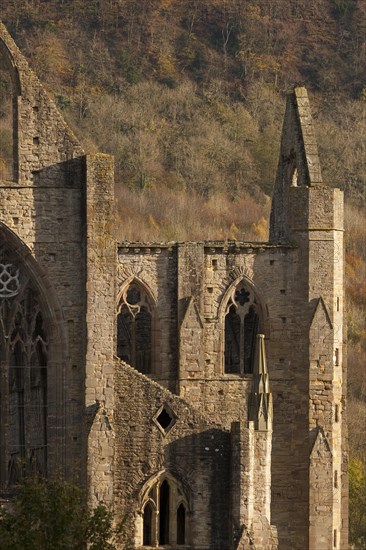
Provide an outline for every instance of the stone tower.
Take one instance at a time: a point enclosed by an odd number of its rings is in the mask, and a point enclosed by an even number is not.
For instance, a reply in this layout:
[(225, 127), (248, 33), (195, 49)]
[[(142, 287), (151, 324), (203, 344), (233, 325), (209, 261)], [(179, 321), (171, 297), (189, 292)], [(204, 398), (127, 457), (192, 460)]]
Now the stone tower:
[(10, 497), (14, 486), (30, 469), (48, 477), (60, 473), (86, 486), (92, 503), (105, 502), (127, 526), (120, 548), (133, 543), (138, 550), (163, 547), (188, 550), (301, 549), (343, 549), (347, 544), (347, 455), (345, 441), (345, 368), (342, 356), (343, 278), (342, 193), (323, 184), (306, 90), (299, 88), (288, 97), (268, 243), (219, 241), (153, 243), (115, 242), (113, 159), (104, 155), (86, 155), (5, 29), (0, 24), (0, 72), (8, 75), (13, 147), (0, 170), (0, 311), (1, 367), (0, 480), (2, 496)]
[[(281, 406), (277, 396), (278, 406), (275, 410), (275, 429), (278, 434), (278, 444), (274, 443), (273, 458), (273, 480), (274, 510), (281, 510), (275, 523), (280, 526), (283, 521), (297, 530), (309, 526), (309, 536), (304, 532), (305, 547), (320, 549), (347, 547), (347, 468), (345, 398), (345, 365), (342, 352), (344, 336), (343, 331), (343, 193), (323, 184), (308, 97), (305, 88), (298, 88), (288, 97), (282, 136), (279, 165), (276, 179), (271, 217), (270, 241), (274, 243), (290, 242), (298, 249), (293, 258), (293, 279), (296, 284), (296, 297), (293, 301), (293, 318), (286, 319), (288, 340), (277, 343), (276, 353), (285, 357), (285, 368), (274, 369), (272, 387), (280, 390)], [(293, 473), (285, 480), (284, 471)], [(284, 508), (288, 510), (288, 515), (283, 514)]]

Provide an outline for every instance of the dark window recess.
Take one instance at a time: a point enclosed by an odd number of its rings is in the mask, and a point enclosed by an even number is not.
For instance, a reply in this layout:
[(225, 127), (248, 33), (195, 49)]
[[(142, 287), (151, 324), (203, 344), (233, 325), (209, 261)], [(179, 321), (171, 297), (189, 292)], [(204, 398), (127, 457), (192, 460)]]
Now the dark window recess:
[(143, 544), (148, 546), (152, 544), (152, 520), (153, 516), (151, 504), (149, 502), (145, 507), (143, 517)]
[(163, 432), (165, 435), (173, 427), (176, 421), (176, 416), (170, 407), (166, 403), (157, 413), (153, 419), (154, 421)]
[(170, 489), (167, 480), (164, 480), (160, 488), (160, 498), (159, 507), (160, 511), (159, 516), (159, 545), (169, 544), (169, 519), (170, 511), (169, 507)]
[(235, 301), (242, 306), (246, 303), (248, 303), (250, 298), (249, 299), (250, 293), (243, 288), (240, 288), (242, 289), (236, 291), (235, 294)]
[(179, 546), (187, 544), (189, 526), (187, 521), (189, 506), (182, 489), (174, 479), (163, 476), (155, 481), (153, 486), (144, 491), (145, 496), (142, 508), (142, 542), (144, 548), (152, 546), (160, 548), (169, 545), (173, 547)]
[(253, 306), (251, 306), (248, 313), (244, 319), (244, 373), (252, 373), (255, 353), (256, 338), (259, 328), (259, 322), (258, 315), (256, 314)]
[(183, 503), (181, 503), (177, 510), (177, 544), (185, 544), (185, 531), (186, 513), (185, 508)]
[(225, 372), (229, 373), (240, 374), (240, 335), (241, 321), (239, 316), (236, 312), (235, 306), (233, 304), (230, 308), (228, 313), (225, 318)]
[(169, 426), (173, 420), (173, 419), (165, 409), (164, 408), (157, 418), (157, 421), (164, 430), (166, 430)]
[(31, 473), (47, 476), (47, 366), (48, 360), (47, 339), (39, 304), (35, 292), (29, 288), (4, 306), (1, 311), (0, 331), (10, 336), (5, 340), (7, 344), (0, 349), (2, 364), (6, 366), (0, 376), (0, 400), (3, 405), (4, 418), (0, 421), (0, 439), (2, 451), (0, 455), (0, 484), (2, 488), (9, 488), (20, 482), (24, 476)]
[(119, 314), (117, 318), (117, 353), (118, 357), (135, 368), (140, 372), (144, 374), (150, 374), (152, 371), (152, 318), (148, 298), (138, 287), (134, 285), (127, 292)]
[(259, 331), (259, 318), (256, 312), (256, 305), (255, 301), (250, 305), (250, 293), (243, 288), (235, 292), (235, 303), (231, 303), (228, 308), (225, 318), (225, 341), (224, 364), (225, 373), (235, 374), (252, 373), (255, 353), (256, 336)]

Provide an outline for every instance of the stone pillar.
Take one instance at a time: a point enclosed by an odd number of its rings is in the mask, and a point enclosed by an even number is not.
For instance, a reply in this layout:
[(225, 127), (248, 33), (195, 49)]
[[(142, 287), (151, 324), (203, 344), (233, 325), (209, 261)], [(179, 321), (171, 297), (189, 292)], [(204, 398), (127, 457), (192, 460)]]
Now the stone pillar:
[(231, 428), (231, 517), (232, 527), (231, 531), (232, 535), (231, 548), (237, 550), (239, 542), (242, 544), (247, 544), (249, 549), (250, 535), (250, 528), (253, 522), (254, 504), (254, 465), (255, 443), (254, 422), (249, 422), (247, 427), (239, 422), (233, 422)]
[(200, 378), (205, 376), (202, 353), (203, 330), (203, 321), (200, 314), (203, 291), (204, 261), (204, 245), (200, 243), (178, 243), (177, 248), (178, 275), (177, 288), (178, 332), (179, 336), (179, 356), (177, 390), (180, 395), (184, 392), (186, 399), (195, 398), (197, 390), (185, 384), (181, 384), (181, 380)]
[(113, 361), (115, 324), (115, 282), (116, 248), (113, 236), (114, 222), (114, 200), (113, 157), (98, 154), (86, 156), (86, 327), (87, 337), (85, 398), (87, 415), (89, 422), (87, 437), (87, 469), (90, 498), (92, 503), (103, 502), (112, 506), (113, 500), (114, 453), (114, 435), (113, 424), (114, 402), (114, 365)]

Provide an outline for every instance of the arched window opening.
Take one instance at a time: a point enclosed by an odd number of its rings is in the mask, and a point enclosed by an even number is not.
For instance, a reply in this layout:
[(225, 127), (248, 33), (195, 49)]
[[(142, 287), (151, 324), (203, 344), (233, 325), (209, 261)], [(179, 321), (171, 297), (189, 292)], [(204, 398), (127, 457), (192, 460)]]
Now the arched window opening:
[(186, 516), (186, 512), (185, 507), (183, 503), (181, 503), (178, 508), (177, 511), (177, 544), (185, 544), (185, 530)]
[(169, 503), (169, 495), (170, 491), (168, 481), (164, 480), (160, 488), (159, 517), (159, 545), (169, 544), (169, 518), (170, 514)]
[(148, 546), (153, 544), (153, 536), (152, 532), (153, 520), (153, 512), (152, 507), (150, 503), (147, 503), (147, 504), (144, 509), (143, 520), (143, 545), (147, 545)]
[(183, 545), (187, 544), (189, 528), (187, 524), (188, 502), (184, 495), (183, 489), (178, 482), (169, 473), (164, 473), (145, 489), (142, 501), (142, 512), (141, 517), (142, 521), (140, 539), (136, 541), (137, 545), (150, 546), (157, 547)]
[(1, 362), (0, 383), (1, 420), (0, 425), (0, 486), (4, 491), (20, 481), (25, 473), (36, 472), (43, 476), (47, 476), (47, 357), (48, 343), (38, 295), (24, 275), (3, 253), (0, 262), (0, 358)]
[(240, 317), (236, 312), (236, 307), (232, 305), (225, 317), (225, 372), (230, 373), (240, 374), (240, 328), (241, 322)]
[(122, 299), (122, 304), (117, 320), (117, 355), (124, 361), (137, 369), (140, 373), (149, 374), (152, 372), (152, 314), (151, 301), (146, 293), (138, 284), (132, 283), (124, 293)]
[(253, 293), (247, 290), (242, 281), (233, 291), (227, 303), (224, 326), (224, 372), (231, 374), (248, 374), (253, 372), (253, 367), (256, 336), (259, 331), (259, 317), (257, 311), (257, 304)]
[(10, 181), (14, 180), (14, 129), (13, 129), (15, 93), (14, 85), (11, 73), (9, 69), (9, 63), (2, 52), (0, 46), (0, 180)]
[(255, 311), (255, 307), (253, 305), (249, 308), (249, 312), (245, 315), (244, 320), (244, 372), (249, 373), (253, 372), (253, 366), (255, 350), (256, 342), (256, 337), (259, 331), (259, 320), (258, 316)]

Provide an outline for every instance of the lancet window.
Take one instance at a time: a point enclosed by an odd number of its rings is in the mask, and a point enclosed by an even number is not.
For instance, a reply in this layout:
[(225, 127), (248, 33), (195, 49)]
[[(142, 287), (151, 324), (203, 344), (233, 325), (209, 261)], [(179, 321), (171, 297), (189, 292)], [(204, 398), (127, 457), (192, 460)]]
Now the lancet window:
[(2, 251), (0, 262), (0, 357), (1, 362), (0, 379), (0, 409), (1, 413), (0, 434), (0, 484), (2, 490), (7, 490), (22, 479), (26, 473), (35, 472), (43, 476), (47, 476), (47, 384), (48, 338), (38, 294), (25, 274), (20, 272), (20, 268)]
[(6, 55), (2, 50), (0, 42), (0, 180), (13, 180), (15, 175), (14, 172), (15, 165), (14, 160), (14, 139), (13, 130), (14, 110), (15, 106), (14, 99), (15, 95), (14, 82), (14, 76), (10, 68), (10, 62)]
[(142, 286), (135, 281), (123, 292), (120, 310), (117, 320), (117, 355), (124, 361), (137, 369), (140, 373), (149, 374), (152, 372), (152, 349), (153, 313), (152, 301), (150, 297)]
[(233, 290), (229, 298), (226, 308), (225, 316), (224, 339), (224, 373), (239, 374), (253, 373), (253, 366), (256, 336), (259, 330), (259, 323), (258, 306), (254, 294), (241, 282)]
[(142, 547), (148, 547), (175, 546), (188, 544), (188, 502), (179, 483), (171, 476), (165, 474), (158, 479), (145, 490), (142, 502), (142, 512), (141, 516), (142, 520)]

